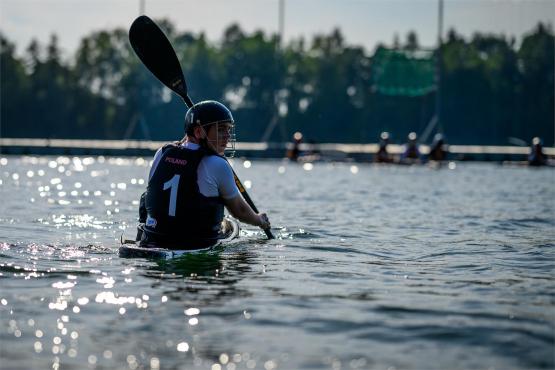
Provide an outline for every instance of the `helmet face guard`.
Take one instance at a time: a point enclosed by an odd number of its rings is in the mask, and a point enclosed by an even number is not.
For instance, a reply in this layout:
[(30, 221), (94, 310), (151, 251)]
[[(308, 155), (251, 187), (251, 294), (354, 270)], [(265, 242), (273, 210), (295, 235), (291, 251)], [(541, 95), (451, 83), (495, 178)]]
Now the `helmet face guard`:
[[(216, 101), (202, 101), (191, 107), (187, 112), (185, 118), (185, 131), (188, 136), (193, 136), (196, 127), (200, 127), (204, 134), (203, 142), (211, 149), (220, 155), (224, 155), (230, 157), (234, 156), (236, 139), (235, 134), (235, 126), (233, 117), (229, 109), (224, 105)], [(214, 126), (215, 131), (213, 133), (209, 130)], [(225, 140), (225, 146), (222, 145)]]
[[(205, 124), (199, 126), (202, 130), (204, 134), (204, 138), (202, 140), (206, 145), (209, 148), (218, 154), (229, 158), (233, 158), (235, 153), (235, 142), (236, 144), (235, 126), (234, 121), (219, 121)], [(209, 133), (212, 128), (216, 133), (210, 136)], [(220, 150), (220, 148), (225, 141), (225, 147)]]

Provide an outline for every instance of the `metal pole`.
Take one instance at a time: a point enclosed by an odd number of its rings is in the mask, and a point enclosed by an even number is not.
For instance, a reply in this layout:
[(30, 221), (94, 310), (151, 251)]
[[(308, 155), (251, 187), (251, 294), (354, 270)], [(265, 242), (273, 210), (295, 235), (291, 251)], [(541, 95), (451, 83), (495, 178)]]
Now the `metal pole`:
[(442, 45), (443, 23), (443, 0), (438, 0), (438, 44), (437, 49), (436, 72), (436, 108), (435, 106), (436, 114), (438, 131), (441, 132), (443, 131), (443, 126), (441, 118), (441, 85), (442, 63)]
[(285, 4), (285, 0), (279, 0), (278, 24), (278, 29), (280, 41), (280, 47), (282, 46), (284, 35), (284, 20)]
[(145, 0), (139, 0), (139, 15), (144, 15), (145, 13)]
[[(278, 109), (279, 110), (280, 99), (278, 95), (279, 88), (278, 90), (274, 92), (274, 105), (275, 109), (274, 114), (271, 120), (267, 126), (261, 138), (260, 142), (268, 142), (269, 139), (275, 128), (279, 123), (281, 131), (283, 141), (287, 140), (284, 132), (284, 128), (280, 121)], [(284, 26), (285, 0), (278, 0), (278, 41), (275, 48), (276, 57), (275, 60), (276, 65), (279, 69), (279, 57), (276, 55), (279, 54), (283, 44)], [(282, 82), (280, 82), (280, 87), (281, 89)]]
[[(281, 54), (281, 51), (285, 44), (284, 34), (285, 30), (285, 0), (279, 0), (279, 47), (279, 54)], [(278, 122), (282, 139), (283, 142), (287, 140), (284, 123), (280, 119)], [(277, 58), (278, 64), (278, 71), (280, 66), (282, 62), (281, 55)], [(284, 85), (284, 81), (280, 78), (280, 89), (282, 89)], [(278, 106), (278, 118), (279, 116), (279, 105)], [(281, 104), (281, 100), (278, 104)]]

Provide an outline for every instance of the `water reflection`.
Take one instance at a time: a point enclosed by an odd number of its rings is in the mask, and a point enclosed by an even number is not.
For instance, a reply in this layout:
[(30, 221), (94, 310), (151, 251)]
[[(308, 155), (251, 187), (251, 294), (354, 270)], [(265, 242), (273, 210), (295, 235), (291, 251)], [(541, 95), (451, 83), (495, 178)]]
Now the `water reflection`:
[(216, 251), (204, 253), (188, 254), (169, 260), (158, 260), (140, 271), (140, 275), (154, 280), (153, 286), (164, 288), (164, 294), (170, 299), (177, 301), (197, 302), (201, 307), (216, 306), (223, 303), (229, 297), (235, 298), (249, 296), (248, 292), (237, 287), (238, 282), (252, 272), (252, 265), (256, 259), (256, 255), (250, 251), (244, 250), (233, 252), (224, 252), (224, 247), (219, 247)]
[(209, 278), (218, 276), (223, 267), (220, 255), (220, 252), (215, 252), (186, 254), (177, 258), (166, 260), (158, 260), (156, 265), (149, 267), (144, 276), (153, 276), (157, 278), (163, 277), (161, 278), (169, 277), (173, 278), (190, 277), (190, 278), (205, 277)]

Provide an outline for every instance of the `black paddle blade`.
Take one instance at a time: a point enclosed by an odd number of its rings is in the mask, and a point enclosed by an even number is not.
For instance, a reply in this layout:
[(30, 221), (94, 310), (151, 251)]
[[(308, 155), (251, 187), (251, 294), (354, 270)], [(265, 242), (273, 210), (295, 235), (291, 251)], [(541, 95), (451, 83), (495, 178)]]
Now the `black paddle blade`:
[(194, 105), (188, 95), (186, 82), (179, 62), (174, 50), (169, 41), (163, 32), (149, 17), (142, 15), (137, 18), (132, 24), (129, 31), (129, 40), (135, 52), (145, 66), (149, 69), (152, 74), (166, 86), (182, 97), (188, 107)]

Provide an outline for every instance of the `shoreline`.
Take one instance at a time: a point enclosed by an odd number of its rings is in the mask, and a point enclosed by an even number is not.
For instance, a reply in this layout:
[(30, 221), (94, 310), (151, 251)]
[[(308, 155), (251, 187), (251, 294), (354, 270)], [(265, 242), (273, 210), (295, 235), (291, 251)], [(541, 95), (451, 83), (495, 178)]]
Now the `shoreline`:
[[(10, 138), (0, 138), (0, 155), (98, 155), (121, 156), (151, 156), (167, 141), (109, 140), (62, 139)], [(453, 145), (448, 145), (449, 160), (468, 161), (525, 161), (530, 151), (530, 147), (516, 146)], [(308, 153), (318, 153), (323, 160), (336, 161), (372, 162), (374, 155), (378, 149), (378, 143), (359, 144), (329, 143), (313, 144), (303, 144), (299, 146), (302, 151)], [(237, 142), (235, 146), (236, 157), (274, 159), (284, 158), (287, 151), (293, 147), (293, 143), (269, 143)], [(391, 144), (387, 147), (393, 156), (400, 155), (403, 149), (403, 145)], [(547, 156), (555, 157), (555, 147), (545, 147), (544, 152)], [(420, 148), (422, 155), (428, 155), (430, 146), (422, 144)]]

